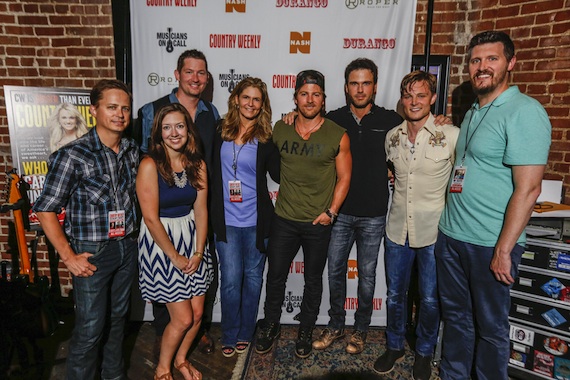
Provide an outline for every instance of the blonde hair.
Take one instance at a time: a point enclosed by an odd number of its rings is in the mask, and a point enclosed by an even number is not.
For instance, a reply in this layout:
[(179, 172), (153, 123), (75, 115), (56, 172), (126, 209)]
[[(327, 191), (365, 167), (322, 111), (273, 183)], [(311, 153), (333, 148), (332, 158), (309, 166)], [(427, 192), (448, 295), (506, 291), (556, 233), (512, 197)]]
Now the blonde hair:
[(221, 124), (221, 136), (224, 141), (233, 141), (238, 138), (240, 129), (240, 115), (238, 105), (235, 99), (239, 97), (245, 89), (250, 87), (258, 89), (261, 93), (262, 97), (262, 102), (261, 109), (256, 119), (254, 127), (250, 130), (246, 132), (242, 139), (244, 143), (248, 143), (252, 141), (256, 138), (263, 143), (267, 142), (271, 136), (272, 132), (271, 122), (272, 114), (271, 107), (266, 85), (260, 78), (248, 77), (238, 83), (232, 92), (228, 100), (228, 111)]
[(75, 130), (76, 138), (79, 138), (88, 132), (87, 123), (77, 108), (73, 105), (69, 103), (60, 103), (54, 110), (47, 121), (47, 125), (49, 129), (50, 137), (50, 151), (53, 152), (57, 150), (60, 146), (58, 146), (65, 134), (65, 132), (59, 121), (61, 111), (64, 110), (69, 112), (74, 116), (76, 121)]

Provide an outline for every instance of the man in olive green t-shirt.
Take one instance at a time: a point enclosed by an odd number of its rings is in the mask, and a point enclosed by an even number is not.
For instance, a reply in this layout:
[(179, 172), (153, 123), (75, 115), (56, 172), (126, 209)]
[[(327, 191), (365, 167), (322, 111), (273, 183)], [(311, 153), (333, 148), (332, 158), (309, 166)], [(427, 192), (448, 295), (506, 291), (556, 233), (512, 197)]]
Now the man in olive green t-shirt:
[(272, 350), (274, 340), (280, 333), (280, 320), (286, 284), (290, 266), (300, 247), (303, 247), (305, 284), (300, 316), (300, 324), (295, 352), (298, 357), (305, 358), (310, 355), (312, 348), (312, 331), (318, 315), (322, 294), (322, 276), (326, 260), (332, 224), (347, 194), (350, 182), (352, 162), (349, 139), (343, 128), (323, 117), (325, 100), (323, 75), (314, 69), (298, 73), (294, 97), (298, 115), (291, 126), (279, 120), (274, 127), (273, 140), (281, 154), (281, 174), (279, 195), (276, 203), (275, 216), (271, 228), (268, 250), (268, 270), (264, 311), (265, 317), (257, 337), (256, 350), (259, 354)]

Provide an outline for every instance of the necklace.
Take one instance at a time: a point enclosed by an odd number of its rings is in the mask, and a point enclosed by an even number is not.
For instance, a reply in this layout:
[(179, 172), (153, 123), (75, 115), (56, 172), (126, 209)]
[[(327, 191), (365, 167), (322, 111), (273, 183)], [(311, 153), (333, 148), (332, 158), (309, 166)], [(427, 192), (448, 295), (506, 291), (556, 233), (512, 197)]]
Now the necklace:
[(177, 173), (173, 171), (172, 174), (176, 187), (181, 188), (181, 189), (187, 186), (188, 180), (187, 176), (186, 171), (183, 171), (181, 176), (179, 177)]
[(319, 119), (319, 121), (305, 133), (301, 133), (300, 129), (298, 126), (296, 120), (295, 123), (295, 127), (297, 131), (297, 132), (304, 141), (308, 135), (314, 130), (319, 126), (322, 121), (322, 120)]

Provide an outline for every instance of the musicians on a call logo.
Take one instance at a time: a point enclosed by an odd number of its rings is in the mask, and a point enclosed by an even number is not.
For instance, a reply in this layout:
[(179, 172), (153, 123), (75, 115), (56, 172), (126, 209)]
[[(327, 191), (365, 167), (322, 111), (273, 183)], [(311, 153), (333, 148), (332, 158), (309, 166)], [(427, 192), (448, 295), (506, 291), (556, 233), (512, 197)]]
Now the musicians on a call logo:
[(180, 47), (187, 48), (186, 42), (188, 37), (188, 33), (183, 33), (173, 32), (173, 27), (168, 27), (166, 32), (157, 32), (157, 36), (158, 46), (165, 47), (165, 50), (169, 53), (173, 52), (175, 47)]
[(231, 93), (237, 84), (243, 79), (250, 77), (250, 74), (244, 73), (236, 73), (236, 69), (229, 69), (229, 73), (220, 73), (218, 79), (222, 88), (227, 88), (228, 92)]

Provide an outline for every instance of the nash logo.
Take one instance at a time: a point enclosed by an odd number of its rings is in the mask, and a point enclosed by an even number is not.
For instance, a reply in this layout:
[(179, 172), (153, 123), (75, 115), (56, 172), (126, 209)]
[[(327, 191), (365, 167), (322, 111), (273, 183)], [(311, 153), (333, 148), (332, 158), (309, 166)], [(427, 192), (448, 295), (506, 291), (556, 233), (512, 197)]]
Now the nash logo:
[(311, 32), (301, 32), (303, 33), (295, 32), (290, 32), (290, 54), (295, 54), (299, 53), (306, 54), (310, 54), (311, 40)]
[(357, 260), (351, 259), (348, 260), (347, 277), (349, 279), (356, 279), (358, 276)]
[(246, 11), (246, 0), (226, 0), (226, 8), (225, 12), (228, 13), (237, 12), (241, 13), (245, 13)]
[(173, 33), (171, 27), (168, 27), (166, 33), (162, 32), (157, 32), (157, 37), (158, 45), (162, 47), (166, 47), (166, 51), (171, 54), (174, 50), (174, 47), (186, 47), (187, 33)]

